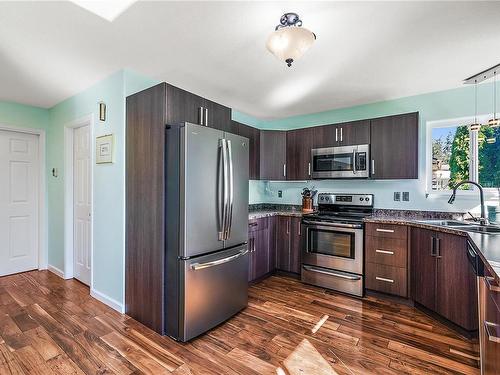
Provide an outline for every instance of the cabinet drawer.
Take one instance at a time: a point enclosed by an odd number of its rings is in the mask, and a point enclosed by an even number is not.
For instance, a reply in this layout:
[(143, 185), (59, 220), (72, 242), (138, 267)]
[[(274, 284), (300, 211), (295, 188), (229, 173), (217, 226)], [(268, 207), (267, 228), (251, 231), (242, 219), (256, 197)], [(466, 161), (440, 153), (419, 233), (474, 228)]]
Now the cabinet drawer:
[(368, 262), (404, 268), (407, 268), (407, 241), (404, 239), (393, 239), (385, 237), (366, 236), (365, 248), (366, 250), (366, 261)]
[(263, 230), (268, 228), (268, 218), (258, 218), (260, 219), (255, 219), (249, 220), (249, 232), (255, 232), (253, 231)]
[(407, 226), (403, 225), (380, 223), (382, 224), (374, 223), (366, 223), (366, 231), (367, 235), (381, 237), (402, 239), (407, 240)]
[(407, 297), (407, 268), (396, 267), (366, 262), (366, 278), (365, 285), (367, 289), (369, 289), (381, 292), (395, 295), (403, 297)]

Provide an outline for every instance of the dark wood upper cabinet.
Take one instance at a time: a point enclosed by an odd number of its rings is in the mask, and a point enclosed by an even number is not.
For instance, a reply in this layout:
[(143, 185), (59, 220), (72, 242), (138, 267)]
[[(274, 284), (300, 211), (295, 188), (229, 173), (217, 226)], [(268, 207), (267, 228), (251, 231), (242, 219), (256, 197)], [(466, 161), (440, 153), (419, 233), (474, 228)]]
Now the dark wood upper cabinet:
[(311, 150), (314, 144), (314, 128), (304, 128), (295, 130), (287, 131), (287, 148), (286, 152), (287, 180), (306, 180), (311, 179)]
[(337, 124), (320, 126), (311, 128), (315, 130), (313, 140), (313, 148), (332, 147), (347, 146), (361, 144), (370, 144), (370, 120), (361, 120), (359, 121), (354, 121)]
[(287, 136), (285, 131), (263, 130), (260, 135), (260, 178), (264, 180), (286, 180), (286, 140)]
[(385, 117), (371, 120), (371, 160), (371, 178), (376, 179), (418, 179), (418, 113), (407, 114)]
[(477, 293), (474, 274), (467, 258), (467, 248), (466, 237), (418, 228), (411, 228), (411, 253), (412, 297), (416, 302), (433, 311), (466, 330), (471, 331), (478, 329), (477, 300)]
[(233, 129), (236, 130), (236, 134), (240, 135), (249, 139), (249, 178), (252, 180), (258, 180), (260, 177), (260, 130), (253, 127), (249, 126), (233, 121)]
[(204, 125), (225, 131), (234, 133), (233, 125), (231, 119), (231, 109), (212, 101), (174, 86), (167, 84), (167, 123), (172, 124), (187, 122)]

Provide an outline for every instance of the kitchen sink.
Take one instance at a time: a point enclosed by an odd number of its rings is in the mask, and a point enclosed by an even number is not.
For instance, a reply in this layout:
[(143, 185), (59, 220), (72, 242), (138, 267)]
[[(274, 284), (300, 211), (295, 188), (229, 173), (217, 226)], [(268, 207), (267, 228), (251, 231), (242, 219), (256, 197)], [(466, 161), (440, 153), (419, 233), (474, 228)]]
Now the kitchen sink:
[(465, 228), (461, 228), (462, 230), (487, 234), (500, 234), (500, 227), (496, 226), (490, 226), (492, 225), (483, 226), (473, 225)]
[(473, 224), (465, 222), (456, 220), (421, 220), (418, 222), (431, 225), (435, 225), (453, 227), (471, 226)]

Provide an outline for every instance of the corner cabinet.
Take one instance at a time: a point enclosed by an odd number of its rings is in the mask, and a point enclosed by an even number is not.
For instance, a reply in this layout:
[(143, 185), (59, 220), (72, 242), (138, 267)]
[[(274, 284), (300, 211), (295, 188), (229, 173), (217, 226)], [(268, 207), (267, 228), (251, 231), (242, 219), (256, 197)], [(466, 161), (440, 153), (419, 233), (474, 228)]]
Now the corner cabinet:
[(472, 331), (478, 328), (477, 302), (476, 298), (477, 294), (476, 279), (467, 258), (467, 239), (463, 236), (418, 228), (411, 228), (411, 252), (412, 296), (415, 301), (426, 308), (435, 312), (455, 324), (468, 331)]
[(370, 170), (372, 179), (418, 179), (418, 112), (406, 114), (384, 117), (371, 120), (370, 130), (371, 148), (371, 161)]

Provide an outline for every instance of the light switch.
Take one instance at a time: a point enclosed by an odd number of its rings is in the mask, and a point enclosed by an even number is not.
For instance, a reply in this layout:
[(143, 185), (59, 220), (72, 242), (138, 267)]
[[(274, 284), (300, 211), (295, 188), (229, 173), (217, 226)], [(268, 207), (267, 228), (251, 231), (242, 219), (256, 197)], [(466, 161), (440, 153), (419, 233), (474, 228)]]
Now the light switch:
[(402, 195), (403, 201), (408, 201), (410, 200), (409, 196), (409, 192), (403, 192), (403, 197)]
[(401, 192), (394, 192), (394, 201), (400, 201), (401, 199)]
[(282, 190), (278, 190), (278, 197), (281, 198), (282, 198)]

